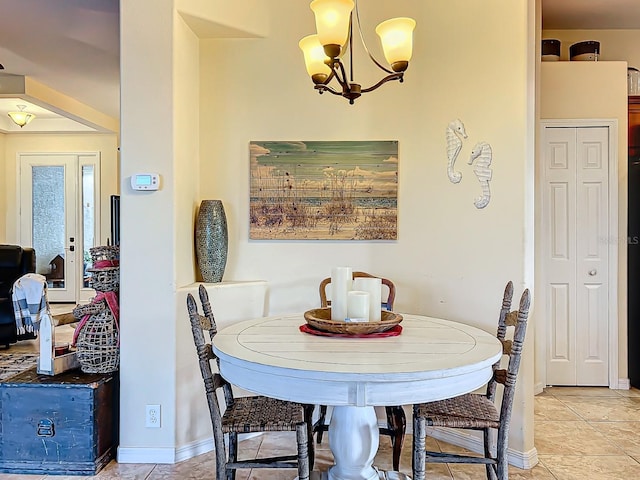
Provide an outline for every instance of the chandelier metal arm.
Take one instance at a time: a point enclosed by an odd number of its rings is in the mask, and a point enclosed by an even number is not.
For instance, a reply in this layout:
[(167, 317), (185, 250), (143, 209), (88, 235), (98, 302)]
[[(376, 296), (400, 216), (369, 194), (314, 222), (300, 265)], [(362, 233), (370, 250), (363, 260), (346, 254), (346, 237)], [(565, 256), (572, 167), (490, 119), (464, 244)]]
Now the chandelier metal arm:
[(371, 87), (365, 88), (361, 90), (362, 93), (366, 93), (372, 91), (376, 89), (385, 83), (390, 81), (397, 80), (401, 83), (403, 82), (403, 71), (398, 73), (393, 73), (385, 77)]
[[(377, 61), (375, 57), (371, 53), (368, 48), (362, 31), (360, 20), (359, 10), (358, 5), (358, 0), (353, 1), (355, 5), (354, 7), (357, 25), (357, 29), (359, 34), (360, 39), (365, 51), (371, 60), (382, 70), (390, 74), (394, 74), (397, 72), (390, 70)], [(352, 34), (353, 30), (351, 23), (350, 25), (350, 38), (352, 38)], [(370, 91), (369, 89), (365, 91)]]
[[(347, 74), (343, 63), (337, 58), (326, 62), (332, 71), (325, 81), (315, 86), (316, 89), (321, 93), (326, 90), (333, 94), (346, 96), (345, 93), (350, 94), (351, 86), (347, 79)], [(335, 78), (342, 89), (342, 91), (335, 90), (328, 84)]]
[[(329, 85), (334, 77), (344, 91), (349, 91), (351, 84), (347, 81), (345, 68), (340, 60), (334, 62), (331, 69), (331, 73), (323, 83), (316, 85), (316, 89), (321, 90), (326, 90), (337, 95), (342, 95), (342, 93), (336, 90), (332, 89)], [(361, 93), (366, 93), (375, 90), (385, 83), (395, 80), (402, 82), (403, 80), (404, 72), (392, 72), (373, 85), (369, 87), (361, 89)]]
[(317, 85), (313, 87), (321, 94), (325, 92), (328, 92), (334, 95), (342, 96), (343, 95), (343, 91), (338, 91), (327, 85), (321, 84)]
[(319, 85), (327, 85), (335, 78), (339, 81), (341, 80), (338, 78), (336, 78), (337, 76), (336, 70), (329, 64), (328, 66), (330, 67), (331, 71), (330, 75)]
[[(362, 93), (366, 93), (375, 90), (385, 83), (396, 80), (403, 82), (404, 72), (393, 72), (371, 86), (363, 89), (357, 84), (348, 82), (344, 65), (340, 60), (334, 60), (330, 65), (331, 73), (324, 82), (315, 85), (315, 89), (320, 93), (328, 92), (334, 95), (342, 96), (348, 99), (352, 105), (355, 99), (361, 96)], [(332, 88), (329, 84), (334, 77), (341, 87), (341, 91)]]
[(338, 59), (334, 59), (332, 65), (329, 66), (332, 68), (333, 75), (342, 87), (348, 86), (348, 82), (346, 70), (343, 63)]
[[(353, 104), (355, 99), (361, 96), (361, 87), (358, 83), (349, 82), (344, 64), (338, 59), (334, 58), (329, 65), (332, 70), (332, 73), (324, 83), (324, 84), (328, 91), (335, 94), (340, 95), (349, 100), (350, 104)], [(334, 77), (341, 87), (342, 91), (340, 92), (329, 87), (328, 88), (329, 78)]]

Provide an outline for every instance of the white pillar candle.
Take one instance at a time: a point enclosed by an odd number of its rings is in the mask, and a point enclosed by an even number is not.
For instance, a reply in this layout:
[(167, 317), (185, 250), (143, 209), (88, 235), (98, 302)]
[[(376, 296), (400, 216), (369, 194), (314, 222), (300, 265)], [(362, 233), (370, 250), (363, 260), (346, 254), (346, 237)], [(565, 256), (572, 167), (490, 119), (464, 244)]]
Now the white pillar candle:
[(365, 322), (369, 321), (369, 293), (364, 291), (357, 291), (353, 290), (348, 292), (348, 304), (347, 315), (351, 322)]
[(353, 280), (353, 289), (355, 290), (364, 291), (369, 293), (369, 321), (381, 321), (381, 303), (382, 281), (380, 278), (358, 277)]
[(351, 267), (333, 267), (331, 273), (331, 320), (344, 321), (347, 316), (347, 293), (351, 290), (352, 280), (352, 271)]

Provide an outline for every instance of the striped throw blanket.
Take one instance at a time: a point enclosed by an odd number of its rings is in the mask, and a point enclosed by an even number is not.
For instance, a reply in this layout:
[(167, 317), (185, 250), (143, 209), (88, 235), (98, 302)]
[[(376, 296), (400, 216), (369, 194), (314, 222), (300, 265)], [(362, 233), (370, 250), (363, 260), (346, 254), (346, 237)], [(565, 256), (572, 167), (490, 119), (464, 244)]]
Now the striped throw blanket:
[(40, 318), (43, 312), (49, 312), (49, 306), (47, 298), (46, 283), (46, 279), (43, 275), (32, 273), (28, 273), (19, 278), (13, 285), (12, 297), (17, 333), (21, 335), (27, 332), (37, 334), (39, 330)]

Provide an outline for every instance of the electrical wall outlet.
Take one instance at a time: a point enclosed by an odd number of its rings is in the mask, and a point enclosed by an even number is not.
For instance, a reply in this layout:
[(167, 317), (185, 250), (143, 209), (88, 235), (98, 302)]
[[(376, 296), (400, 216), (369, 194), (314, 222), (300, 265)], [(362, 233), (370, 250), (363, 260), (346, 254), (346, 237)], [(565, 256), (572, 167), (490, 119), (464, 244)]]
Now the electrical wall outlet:
[(146, 405), (145, 427), (150, 428), (161, 428), (161, 409), (160, 405)]

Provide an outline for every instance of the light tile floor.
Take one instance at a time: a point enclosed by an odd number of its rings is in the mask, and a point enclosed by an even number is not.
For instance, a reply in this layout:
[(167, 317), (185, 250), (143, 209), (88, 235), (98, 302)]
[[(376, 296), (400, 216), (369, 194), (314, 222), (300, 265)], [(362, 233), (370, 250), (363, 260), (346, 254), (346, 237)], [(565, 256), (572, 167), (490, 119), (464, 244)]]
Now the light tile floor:
[[(629, 480), (640, 476), (640, 390), (623, 391), (598, 388), (551, 387), (535, 398), (535, 443), (540, 463), (530, 470), (523, 470), (510, 466), (509, 477), (516, 480)], [(75, 476), (17, 475), (0, 474), (0, 480), (128, 479), (135, 480), (211, 480), (215, 478), (215, 455), (211, 452), (173, 465), (135, 464), (119, 464), (113, 461), (97, 475), (90, 477)], [(468, 480), (485, 478), (483, 465), (428, 465), (427, 476), (430, 480)], [(277, 433), (248, 439), (241, 443), (242, 452), (265, 455), (267, 451), (282, 450), (284, 445), (295, 445), (294, 437), (289, 433)], [(296, 475), (293, 470), (248, 470), (238, 472), (237, 480), (292, 480)], [(383, 470), (391, 469), (391, 449), (388, 437), (381, 437), (379, 450), (374, 463)], [(324, 471), (332, 465), (332, 456), (325, 437), (324, 443), (316, 446), (316, 469)], [(406, 437), (401, 462), (401, 471), (410, 475), (411, 461), (411, 436)], [(461, 450), (443, 442), (430, 438), (427, 447), (431, 450)], [(35, 345), (31, 341), (10, 347), (12, 351), (34, 351)], [(63, 338), (73, 333), (73, 326), (66, 325), (57, 328)]]

